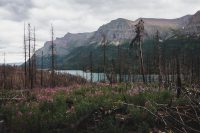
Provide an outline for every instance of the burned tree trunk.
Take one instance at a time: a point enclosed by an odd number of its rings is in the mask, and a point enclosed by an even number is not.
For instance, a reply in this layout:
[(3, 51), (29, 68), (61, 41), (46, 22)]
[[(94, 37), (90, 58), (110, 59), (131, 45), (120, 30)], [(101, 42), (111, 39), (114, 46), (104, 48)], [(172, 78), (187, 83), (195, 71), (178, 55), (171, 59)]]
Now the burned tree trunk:
[(33, 70), (31, 71), (33, 71), (33, 75), (34, 83), (36, 83), (36, 69), (37, 71), (36, 66), (36, 54), (35, 53), (36, 41), (35, 28), (34, 29), (34, 35), (33, 42), (34, 40), (33, 49), (33, 61), (32, 66)]
[(180, 68), (180, 64), (178, 56), (176, 56), (176, 60), (177, 72), (177, 88), (176, 86), (177, 90), (177, 98), (179, 98), (181, 94), (182, 83), (181, 82), (181, 75)]
[(41, 65), (41, 88), (43, 88), (43, 52), (42, 50), (42, 54)]
[(145, 80), (144, 68), (144, 64), (143, 61), (144, 63), (143, 58), (143, 54), (142, 47), (141, 40), (139, 40), (139, 48), (140, 46), (139, 50), (140, 56), (139, 55), (140, 59), (140, 64), (141, 68), (140, 66), (141, 70), (141, 71), (143, 79), (143, 83), (147, 82)]
[(26, 56), (27, 52), (26, 54), (27, 51), (26, 44), (26, 38), (25, 27), (25, 23), (24, 26), (24, 89), (26, 89), (27, 85), (27, 69)]
[(119, 80), (120, 84), (122, 81), (122, 77), (121, 68), (122, 70), (121, 65), (121, 49), (119, 44), (118, 47), (118, 66)]
[(93, 70), (93, 54), (91, 50), (90, 54), (89, 59), (90, 57), (90, 81), (92, 84), (93, 80), (93, 72), (92, 74)]
[(157, 65), (159, 72), (159, 88), (163, 85), (162, 82), (163, 78), (162, 80), (163, 75), (161, 62), (162, 58), (161, 53), (161, 48), (159, 42), (159, 31), (156, 32), (156, 36), (155, 40), (156, 38), (156, 43), (157, 57)]
[(51, 66), (52, 64), (51, 69), (51, 85), (54, 89), (55, 85), (54, 76), (54, 68), (55, 70), (54, 65), (54, 42), (53, 41), (54, 37), (54, 33), (53, 26), (51, 28), (51, 35), (52, 33), (51, 38), (52, 36), (51, 40), (51, 44), (52, 42), (51, 47), (51, 54), (52, 52), (51, 61)]
[(100, 76), (99, 72), (100, 74), (99, 65), (97, 70), (98, 76), (98, 83), (100, 80)]
[(28, 26), (28, 35), (29, 49), (29, 80), (31, 90), (33, 87), (33, 81), (32, 72), (32, 68), (31, 65), (32, 67), (31, 63), (32, 65), (31, 60), (31, 27), (29, 23)]
[(198, 55), (197, 60), (197, 82), (199, 82), (200, 78), (200, 57)]
[(111, 78), (110, 83), (112, 88), (113, 81), (114, 82), (115, 82), (114, 78), (115, 78), (114, 74), (115, 76), (115, 71), (114, 73), (115, 69), (115, 62), (113, 58), (111, 61)]
[(138, 22), (139, 23), (135, 25), (136, 29), (135, 28), (136, 35), (135, 37), (131, 42), (130, 46), (132, 49), (133, 45), (134, 45), (139, 52), (138, 54), (140, 62), (140, 68), (142, 76), (143, 82), (144, 83), (146, 83), (145, 76), (144, 64), (143, 57), (142, 45), (144, 30), (144, 22), (142, 19)]
[(103, 38), (101, 43), (103, 47), (103, 53), (104, 51), (103, 56), (103, 65), (104, 79), (104, 83), (106, 81), (105, 77), (106, 79), (105, 75), (106, 77), (106, 47), (107, 43), (106, 36), (104, 35), (102, 35)]
[(6, 89), (6, 69), (5, 56), (5, 51), (4, 53), (4, 59), (3, 72), (3, 88)]

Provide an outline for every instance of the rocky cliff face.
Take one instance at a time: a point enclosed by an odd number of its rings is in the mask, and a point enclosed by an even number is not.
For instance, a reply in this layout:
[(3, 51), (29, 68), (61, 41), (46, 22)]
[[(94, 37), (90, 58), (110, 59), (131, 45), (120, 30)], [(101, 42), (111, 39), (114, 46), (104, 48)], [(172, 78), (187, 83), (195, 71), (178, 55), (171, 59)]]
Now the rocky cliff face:
[(185, 28), (186, 32), (187, 32), (191, 34), (195, 33), (196, 34), (200, 34), (200, 11), (199, 11), (192, 16), (191, 17), (189, 21), (188, 26), (187, 24)]
[[(107, 40), (113, 42), (115, 43), (113, 44), (117, 44), (125, 40), (127, 40), (132, 39), (135, 35), (135, 25), (138, 23), (139, 19), (135, 21), (126, 20), (126, 19), (119, 18), (119, 19), (114, 20), (107, 24), (100, 27), (95, 33), (91, 40), (93, 42), (100, 42), (102, 38), (102, 35), (105, 35)], [(180, 27), (179, 22), (179, 20), (173, 19), (172, 20), (168, 19), (162, 19), (144, 18), (139, 18), (144, 20), (145, 32), (145, 37), (151, 37), (155, 34), (156, 30), (159, 30), (162, 36), (167, 36), (167, 34), (169, 34), (170, 29), (176, 29)]]
[[(60, 38), (56, 38), (53, 43), (54, 43), (55, 50), (55, 54), (60, 56), (67, 55), (70, 51), (72, 49), (83, 45), (87, 45), (87, 42), (90, 37), (91, 39), (91, 37), (94, 33), (92, 32), (90, 33), (79, 33), (77, 34), (67, 33), (64, 37)], [(51, 41), (47, 41), (44, 45), (44, 47), (43, 47), (37, 51), (36, 50), (36, 54), (37, 56), (41, 56), (42, 55), (42, 51), (43, 51), (44, 56), (48, 56), (51, 55), (51, 47), (52, 43)]]
[(99, 43), (102, 39), (102, 35), (104, 35), (108, 41), (121, 41), (127, 39), (129, 39), (133, 37), (135, 33), (134, 32), (134, 26), (136, 23), (132, 21), (121, 18), (115, 20), (113, 20), (109, 23), (100, 27), (94, 34), (94, 35), (91, 39), (90, 41), (93, 42)]
[[(104, 35), (109, 42), (116, 45), (120, 44), (124, 41), (134, 38), (135, 34), (135, 26), (137, 23), (141, 18), (140, 18), (134, 21), (129, 20), (121, 18), (117, 18), (119, 19), (113, 20), (111, 22), (100, 27), (97, 31), (89, 33), (76, 33), (78, 34), (67, 33), (64, 37), (60, 38), (57, 38), (54, 40), (55, 50), (56, 55), (60, 56), (64, 56), (69, 54), (71, 50), (80, 46), (83, 46), (93, 44), (100, 44), (100, 43), (102, 39), (102, 35)], [(145, 38), (149, 38), (148, 37), (152, 38), (157, 30), (159, 30), (160, 34), (163, 39), (168, 37), (171, 33), (171, 29), (182, 29), (183, 27), (187, 27), (188, 31), (194, 31), (195, 28), (196, 29), (195, 31), (200, 31), (200, 12), (197, 12), (194, 16), (190, 15), (184, 16), (180, 18), (174, 19), (164, 19), (146, 18), (142, 18), (144, 20), (145, 32)], [(43, 52), (45, 57), (51, 55), (51, 42), (46, 42), (44, 46), (36, 52), (36, 56), (41, 56), (42, 50)]]
[(178, 26), (179, 24), (180, 28), (182, 28), (189, 24), (190, 20), (191, 22), (192, 15), (186, 15), (180, 18), (175, 19), (178, 21)]

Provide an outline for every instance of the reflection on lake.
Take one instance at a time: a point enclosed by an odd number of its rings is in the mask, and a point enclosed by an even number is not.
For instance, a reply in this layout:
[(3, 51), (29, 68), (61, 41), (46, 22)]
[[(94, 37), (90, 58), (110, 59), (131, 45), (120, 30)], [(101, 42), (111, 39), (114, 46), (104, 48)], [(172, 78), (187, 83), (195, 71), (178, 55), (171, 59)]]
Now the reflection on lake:
[[(94, 73), (93, 72), (91, 77), (91, 73), (90, 72), (86, 72), (81, 70), (57, 70), (58, 73), (63, 73), (61, 74), (67, 73), (73, 75), (82, 77), (88, 80), (89, 82), (91, 79), (92, 76), (92, 80), (94, 82), (104, 81), (105, 78), (105, 81), (108, 81), (108, 77), (107, 78), (108, 74), (106, 77), (106, 74), (102, 73)], [(138, 81), (138, 82), (142, 81), (142, 75), (122, 75), (121, 77), (121, 81)], [(146, 81), (151, 81), (153, 82), (158, 81), (158, 75), (145, 75)], [(115, 77), (115, 80), (119, 81), (120, 76), (118, 75), (120, 74), (116, 74), (112, 76)], [(110, 78), (111, 76), (111, 75), (109, 76)]]
[[(89, 82), (91, 79), (91, 73), (90, 72), (86, 72), (81, 70), (58, 70), (56, 71), (63, 74), (66, 73), (73, 75), (82, 77), (88, 80)], [(104, 81), (104, 75), (105, 77), (106, 82), (107, 80), (106, 74), (102, 73), (92, 73), (92, 81), (95, 82)]]

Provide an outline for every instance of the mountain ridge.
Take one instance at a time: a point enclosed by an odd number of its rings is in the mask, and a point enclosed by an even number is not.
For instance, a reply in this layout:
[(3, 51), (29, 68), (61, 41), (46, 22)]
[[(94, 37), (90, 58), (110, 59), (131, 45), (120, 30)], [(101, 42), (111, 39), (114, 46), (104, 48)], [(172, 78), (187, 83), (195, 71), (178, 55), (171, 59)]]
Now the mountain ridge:
[[(158, 18), (139, 18), (135, 20), (134, 21), (123, 18), (118, 18), (109, 22), (109, 23), (101, 25), (96, 31), (92, 32), (74, 33), (69, 33), (69, 32), (62, 37), (58, 38), (57, 37), (54, 41), (55, 50), (55, 54), (60, 57), (64, 57), (68, 55), (75, 48), (77, 48), (81, 46), (87, 46), (92, 44), (99, 45), (101, 44), (102, 36), (103, 35), (104, 35), (109, 43), (116, 45), (123, 44), (123, 42), (131, 40), (135, 35), (135, 26), (140, 19), (143, 19), (145, 28), (145, 38), (152, 38), (157, 30), (159, 30), (160, 34), (160, 35), (163, 39), (168, 37), (171, 33), (171, 29), (177, 30), (186, 27), (185, 29), (190, 29), (191, 31), (190, 25), (197, 21), (194, 21), (196, 17), (196, 16), (200, 16), (198, 12), (196, 14), (192, 15), (186, 15), (179, 18), (172, 19)], [(36, 56), (41, 57), (42, 50), (43, 52), (45, 57), (51, 56), (51, 42), (47, 41), (42, 48), (36, 51)], [(197, 17), (197, 19), (200, 19), (200, 18)]]

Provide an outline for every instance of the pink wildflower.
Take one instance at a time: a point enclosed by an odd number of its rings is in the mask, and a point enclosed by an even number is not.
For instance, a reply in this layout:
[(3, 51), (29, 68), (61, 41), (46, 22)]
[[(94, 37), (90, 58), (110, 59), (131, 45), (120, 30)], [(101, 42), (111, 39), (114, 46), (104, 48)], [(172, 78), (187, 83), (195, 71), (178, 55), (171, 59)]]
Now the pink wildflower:
[(31, 110), (28, 114), (30, 117), (32, 115), (32, 111)]
[(23, 115), (21, 111), (18, 111), (17, 113), (17, 117), (21, 117)]

